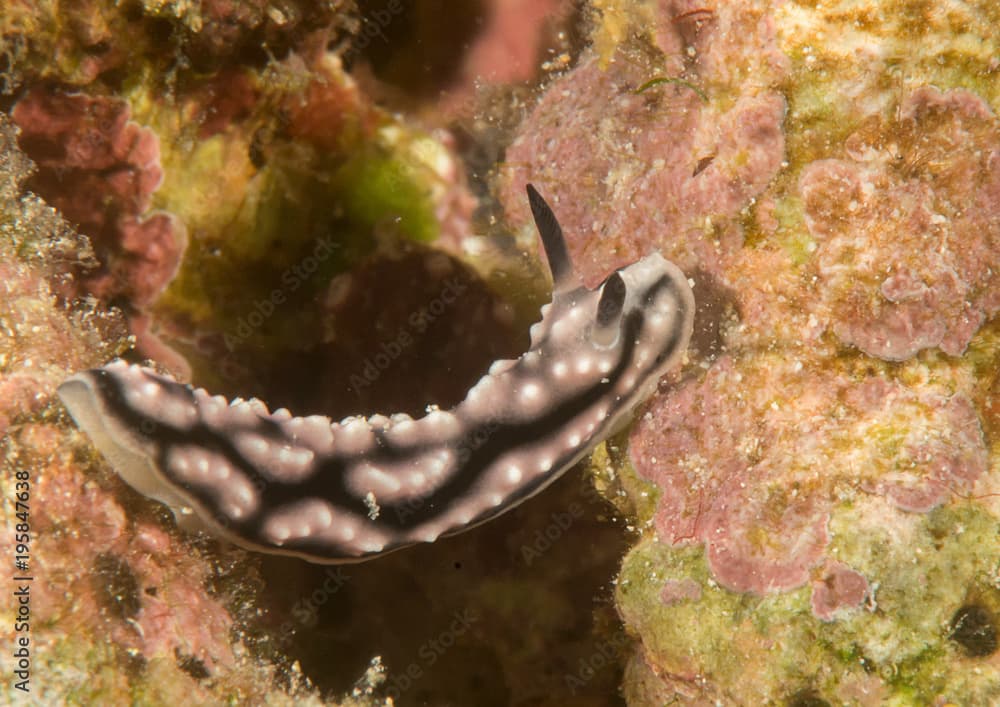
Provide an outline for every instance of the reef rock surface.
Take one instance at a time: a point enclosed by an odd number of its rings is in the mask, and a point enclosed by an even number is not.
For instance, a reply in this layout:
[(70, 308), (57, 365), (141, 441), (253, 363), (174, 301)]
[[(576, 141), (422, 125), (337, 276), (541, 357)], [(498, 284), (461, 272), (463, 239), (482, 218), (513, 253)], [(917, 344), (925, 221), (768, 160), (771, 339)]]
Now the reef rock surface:
[(617, 586), (617, 607), (636, 643), (625, 673), (624, 695), (633, 704), (991, 704), (1000, 700), (1000, 428), (996, 412), (1000, 345), (1000, 86), (993, 4), (756, 2), (596, 2), (600, 19), (590, 52), (547, 87), (517, 132), (500, 175), (501, 197), (515, 223), (527, 219), (516, 197), (524, 182), (540, 182), (552, 189), (576, 259), (591, 284), (633, 258), (658, 249), (683, 266), (694, 284), (700, 310), (688, 367), (663, 383), (627, 436), (627, 453), (608, 457), (607, 475), (621, 480), (619, 503), (635, 513), (644, 532), (623, 563)]

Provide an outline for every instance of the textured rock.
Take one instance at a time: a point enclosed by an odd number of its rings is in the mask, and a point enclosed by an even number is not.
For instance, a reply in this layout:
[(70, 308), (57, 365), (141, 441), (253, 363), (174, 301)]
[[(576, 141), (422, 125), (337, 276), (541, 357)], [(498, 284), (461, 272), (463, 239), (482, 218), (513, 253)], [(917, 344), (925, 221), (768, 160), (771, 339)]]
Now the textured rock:
[(168, 213), (147, 214), (152, 195), (162, 179), (157, 136), (129, 120), (129, 106), (122, 100), (36, 88), (15, 104), (11, 117), (21, 129), (20, 146), (39, 166), (28, 184), (90, 238), (102, 266), (98, 272), (87, 273), (84, 289), (104, 299), (125, 298), (138, 307), (148, 306), (172, 278), (180, 262), (185, 243), (184, 227)]
[(987, 467), (987, 451), (977, 414), (965, 396), (952, 394), (937, 386), (911, 388), (877, 377), (855, 383), (826, 371), (803, 367), (802, 362), (768, 356), (734, 363), (729, 357), (716, 362), (702, 381), (688, 381), (671, 395), (658, 398), (633, 430), (629, 451), (637, 470), (662, 490), (656, 520), (660, 540), (676, 545), (704, 542), (714, 577), (728, 589), (761, 593), (796, 589), (809, 579), (811, 569), (821, 562), (830, 541), (827, 528), (831, 505), (839, 492), (884, 494), (902, 511), (926, 512), (948, 500), (953, 493), (968, 493)]
[(844, 143), (845, 158), (814, 161), (803, 171), (799, 186), (808, 228), (816, 242), (822, 303), (829, 308), (837, 337), (871, 355), (890, 360), (904, 360), (926, 347), (938, 346), (946, 353), (960, 356), (979, 327), (1000, 308), (1000, 123), (984, 101), (966, 90), (942, 91), (924, 86), (904, 96), (892, 120), (872, 118)]
[[(525, 181), (541, 185), (556, 203), (572, 255), (587, 284), (598, 283), (612, 270), (633, 261), (656, 248), (686, 271), (698, 268), (717, 274), (743, 241), (740, 214), (768, 184), (780, 168), (785, 153), (781, 125), (785, 109), (782, 95), (772, 87), (784, 76), (786, 60), (776, 49), (772, 22), (758, 6), (737, 3), (720, 6), (707, 21), (693, 14), (674, 21), (695, 7), (694, 4), (656, 3), (655, 58), (622, 49), (607, 63), (592, 55), (550, 85), (506, 153), (502, 201), (515, 222), (527, 222), (521, 196)], [(683, 81), (647, 86), (651, 80), (666, 77)]]
[[(692, 366), (654, 399), (629, 436), (629, 464), (618, 466), (631, 504), (648, 530), (623, 563), (617, 597), (625, 623), (638, 635), (638, 647), (626, 670), (624, 693), (637, 704), (781, 704), (992, 703), (1000, 689), (995, 636), (1000, 607), (995, 581), (998, 467), (996, 412), (998, 225), (997, 213), (998, 124), (992, 4), (975, 2), (947, 12), (935, 5), (892, 3), (783, 3), (770, 6), (777, 46), (786, 56), (783, 166), (742, 213), (743, 238), (714, 265), (692, 274), (703, 287), (701, 328), (719, 330), (718, 348), (698, 346)], [(590, 131), (614, 130), (617, 114), (610, 110)], [(726, 40), (735, 44), (756, 35), (730, 32)], [(696, 11), (701, 22), (713, 22), (714, 11)], [(684, 233), (671, 248), (691, 249)]]

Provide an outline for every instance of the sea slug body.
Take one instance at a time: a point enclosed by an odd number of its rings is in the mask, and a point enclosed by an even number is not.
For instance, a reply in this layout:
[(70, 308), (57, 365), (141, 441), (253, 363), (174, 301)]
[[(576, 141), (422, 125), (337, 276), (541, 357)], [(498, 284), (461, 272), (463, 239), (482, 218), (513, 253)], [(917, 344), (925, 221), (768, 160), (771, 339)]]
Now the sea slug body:
[(487, 521), (541, 491), (615, 430), (654, 388), (661, 375), (679, 361), (690, 339), (695, 300), (683, 272), (656, 253), (618, 270), (593, 290), (582, 286), (574, 272), (555, 215), (530, 185), (527, 193), (554, 279), (553, 298), (531, 330), (531, 348), (517, 360), (495, 362), (453, 410), (431, 409), (418, 420), (405, 415), (355, 417), (336, 422), (322, 416), (295, 417), (283, 409), (272, 412), (259, 400), (226, 400), (122, 360), (71, 376), (57, 392), (73, 417), (124, 480), (141, 493), (167, 504), (181, 522), (194, 522), (247, 548), (325, 563), (360, 561), (414, 543), (429, 542)]

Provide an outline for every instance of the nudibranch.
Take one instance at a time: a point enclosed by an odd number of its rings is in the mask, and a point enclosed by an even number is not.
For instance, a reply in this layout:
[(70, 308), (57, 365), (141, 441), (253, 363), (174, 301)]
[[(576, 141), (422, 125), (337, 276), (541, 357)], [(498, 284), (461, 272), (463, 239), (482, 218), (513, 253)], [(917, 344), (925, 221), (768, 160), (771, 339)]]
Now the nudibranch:
[(119, 361), (71, 376), (57, 392), (78, 425), (128, 484), (144, 495), (169, 505), (181, 525), (203, 527), (248, 549), (295, 556), (319, 563), (357, 562), (406, 546), (454, 534), (489, 520), (544, 489), (626, 420), (635, 406), (652, 392), (662, 374), (682, 358), (692, 331), (694, 298), (684, 273), (656, 252), (615, 272), (593, 290), (582, 285), (574, 273), (559, 223), (542, 197), (529, 185), (528, 198), (554, 280), (553, 296), (530, 331), (530, 349), (517, 359), (496, 361), (456, 407), (446, 411), (432, 407), (418, 420), (402, 414), (350, 417), (339, 422), (317, 415), (294, 417), (285, 408), (271, 412), (259, 399), (228, 401), (142, 367)]

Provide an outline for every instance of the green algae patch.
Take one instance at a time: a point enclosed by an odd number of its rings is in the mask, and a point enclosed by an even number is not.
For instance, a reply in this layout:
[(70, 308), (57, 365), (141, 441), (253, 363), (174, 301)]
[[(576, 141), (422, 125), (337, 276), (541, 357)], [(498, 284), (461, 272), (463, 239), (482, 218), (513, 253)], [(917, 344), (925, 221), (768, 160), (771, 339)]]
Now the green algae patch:
[[(721, 686), (741, 686), (743, 703), (749, 704), (781, 699), (803, 686), (799, 674), (818, 649), (811, 637), (793, 630), (795, 618), (809, 610), (807, 590), (762, 597), (731, 592), (718, 585), (711, 576), (701, 547), (669, 548), (647, 536), (626, 557), (618, 580), (617, 602), (626, 624), (640, 633), (643, 649), (649, 661), (674, 675), (702, 680)], [(748, 674), (754, 674), (754, 681), (744, 680)]]
[[(440, 174), (452, 158), (440, 140), (345, 97), (340, 127), (333, 134), (290, 139), (280, 119), (258, 115), (246, 123), (234, 123), (210, 137), (200, 137), (190, 101), (160, 99), (138, 86), (130, 93), (134, 120), (152, 127), (159, 136), (164, 179), (155, 196), (155, 207), (174, 214), (186, 227), (189, 244), (178, 273), (153, 308), (160, 328), (208, 384), (216, 379), (220, 354), (253, 366), (268, 366), (287, 349), (305, 351), (324, 340), (323, 309), (331, 281), (383, 245), (391, 248), (395, 241), (433, 242), (442, 232), (436, 210), (452, 186)], [(339, 90), (350, 91), (346, 79), (327, 66), (327, 80)], [(286, 78), (275, 99), (297, 88)]]
[(795, 266), (802, 266), (811, 259), (816, 250), (816, 243), (809, 233), (805, 223), (802, 200), (796, 196), (787, 196), (775, 200), (773, 215), (778, 224), (776, 238)]
[(1000, 614), (1000, 591), (995, 582), (1000, 563), (1000, 521), (973, 503), (957, 502), (921, 515), (888, 510), (880, 498), (863, 497), (835, 508), (829, 526), (833, 539), (827, 554), (868, 578), (870, 594), (864, 605), (840, 611), (832, 621), (822, 621), (812, 614), (810, 603), (813, 582), (789, 593), (760, 596), (731, 592), (715, 583), (700, 547), (668, 547), (647, 536), (626, 557), (619, 578), (616, 599), (626, 624), (639, 633), (646, 659), (675, 676), (704, 680), (724, 690), (736, 704), (781, 704), (807, 689), (832, 704), (849, 703), (859, 688), (881, 696), (885, 704), (919, 704), (934, 697), (960, 703), (991, 704), (1000, 694), (1000, 673), (987, 667), (998, 659), (998, 652), (977, 659), (968, 653), (990, 649), (989, 636), (968, 648), (956, 640), (954, 622), (964, 607), (974, 607), (980, 636), (996, 629)]
[(440, 233), (427, 183), (419, 178), (418, 168), (397, 156), (375, 147), (354, 156), (334, 174), (333, 181), (337, 188), (338, 196), (344, 207), (344, 214), (348, 221), (373, 229), (382, 224), (390, 223), (407, 238), (420, 242), (432, 242)]

